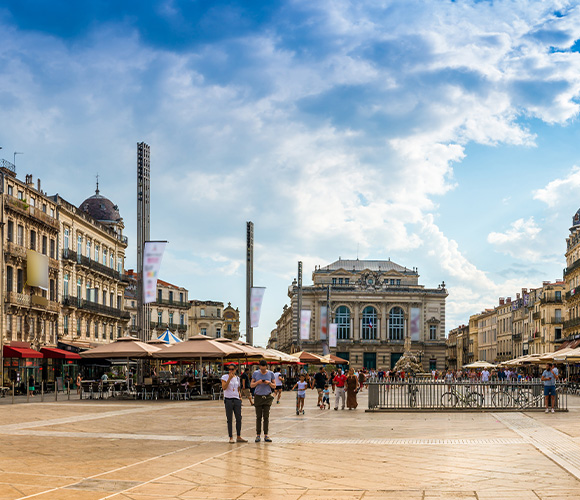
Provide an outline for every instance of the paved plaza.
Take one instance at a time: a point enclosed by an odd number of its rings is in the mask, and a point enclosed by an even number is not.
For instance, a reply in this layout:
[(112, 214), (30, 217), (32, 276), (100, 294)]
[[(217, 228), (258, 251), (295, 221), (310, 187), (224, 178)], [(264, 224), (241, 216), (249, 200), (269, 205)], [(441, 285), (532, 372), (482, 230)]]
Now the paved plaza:
[(358, 411), (322, 411), (314, 407), (315, 392), (307, 392), (305, 416), (295, 416), (293, 394), (284, 393), (282, 404), (272, 406), (271, 431), (272, 443), (254, 443), (254, 409), (246, 402), (243, 409), (243, 434), (250, 442), (232, 445), (227, 442), (225, 415), (222, 401), (146, 401), (82, 400), (9, 404), (5, 398), (0, 405), (0, 429), (2, 444), (0, 458), (0, 499), (181, 499), (436, 499), (523, 500), (580, 498), (580, 398), (569, 397), (569, 413), (364, 413), (366, 398), (363, 393)]

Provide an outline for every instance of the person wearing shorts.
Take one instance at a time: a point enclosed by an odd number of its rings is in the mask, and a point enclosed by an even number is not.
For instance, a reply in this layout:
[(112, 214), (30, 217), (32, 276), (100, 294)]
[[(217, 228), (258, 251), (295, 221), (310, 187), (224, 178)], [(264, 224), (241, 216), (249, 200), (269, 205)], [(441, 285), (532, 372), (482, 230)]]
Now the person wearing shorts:
[(318, 395), (317, 406), (321, 407), (322, 401), (324, 388), (327, 383), (328, 379), (327, 373), (323, 367), (320, 367), (319, 372), (314, 375), (313, 388), (316, 388)]
[(281, 373), (280, 372), (280, 368), (276, 368), (274, 372), (275, 384), (276, 386), (274, 392), (277, 399), (275, 404), (280, 404), (281, 394), (282, 396), (283, 383), (284, 379)]
[(551, 398), (551, 412), (554, 413), (555, 404), (556, 396), (556, 376), (553, 370), (553, 365), (548, 362), (546, 370), (542, 374), (541, 379), (544, 383), (545, 409), (546, 414), (550, 411), (549, 404)]
[(305, 380), (305, 374), (300, 374), (300, 380), (296, 383), (292, 389), (293, 390), (297, 389), (297, 395), (296, 414), (299, 415), (300, 413), (304, 414), (304, 406), (306, 391), (309, 385)]

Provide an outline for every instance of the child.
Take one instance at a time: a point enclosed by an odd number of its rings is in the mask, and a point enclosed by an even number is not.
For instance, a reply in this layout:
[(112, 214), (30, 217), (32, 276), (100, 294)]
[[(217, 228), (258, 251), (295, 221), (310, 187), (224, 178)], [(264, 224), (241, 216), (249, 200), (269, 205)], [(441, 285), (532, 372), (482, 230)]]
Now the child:
[(325, 409), (325, 405), (328, 404), (328, 409), (330, 409), (330, 405), (329, 396), (330, 395), (329, 384), (325, 384), (324, 388), (323, 393), (322, 403), (320, 407), (323, 411)]
[(299, 415), (300, 413), (304, 414), (304, 405), (306, 390), (308, 386), (308, 382), (305, 381), (305, 375), (301, 373), (300, 379), (294, 386), (291, 390), (297, 389), (297, 397), (296, 414)]

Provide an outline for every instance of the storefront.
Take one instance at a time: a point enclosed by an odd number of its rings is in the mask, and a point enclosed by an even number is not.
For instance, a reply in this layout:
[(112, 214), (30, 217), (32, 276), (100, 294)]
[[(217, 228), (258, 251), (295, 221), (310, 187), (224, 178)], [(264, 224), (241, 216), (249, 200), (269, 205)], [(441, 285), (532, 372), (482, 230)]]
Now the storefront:
[(33, 377), (35, 386), (42, 380), (43, 360), (43, 354), (30, 348), (30, 344), (26, 342), (19, 342), (13, 341), (3, 347), (4, 378), (3, 385), (9, 388), (14, 382), (15, 390), (20, 393), (26, 393), (30, 377)]
[(67, 377), (70, 377), (70, 388), (76, 387), (76, 378), (79, 371), (79, 367), (78, 362), (81, 358), (79, 354), (61, 349), (49, 347), (43, 347), (40, 350), (44, 357), (42, 376), (48, 390), (54, 389), (55, 385), (59, 390), (63, 390), (66, 386)]

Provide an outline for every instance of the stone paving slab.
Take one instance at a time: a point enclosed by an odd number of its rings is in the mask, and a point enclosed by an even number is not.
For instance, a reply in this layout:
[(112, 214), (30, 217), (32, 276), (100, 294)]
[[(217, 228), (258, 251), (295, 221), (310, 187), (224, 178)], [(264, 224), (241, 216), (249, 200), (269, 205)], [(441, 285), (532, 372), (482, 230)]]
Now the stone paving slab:
[(315, 406), (316, 395), (307, 393), (306, 416), (295, 416), (293, 395), (284, 392), (282, 404), (272, 406), (271, 429), (272, 443), (253, 443), (254, 412), (246, 402), (243, 409), (243, 434), (251, 442), (232, 446), (227, 441), (223, 401), (172, 402), (151, 401), (64, 401), (0, 406), (0, 436), (3, 452), (0, 456), (0, 499), (134, 499), (278, 499), (289, 500), (334, 499), (408, 499), (547, 500), (580, 498), (580, 418), (580, 398), (569, 397), (570, 412), (557, 414), (490, 413), (470, 414), (363, 413), (366, 398), (363, 392), (358, 411), (319, 411)]

